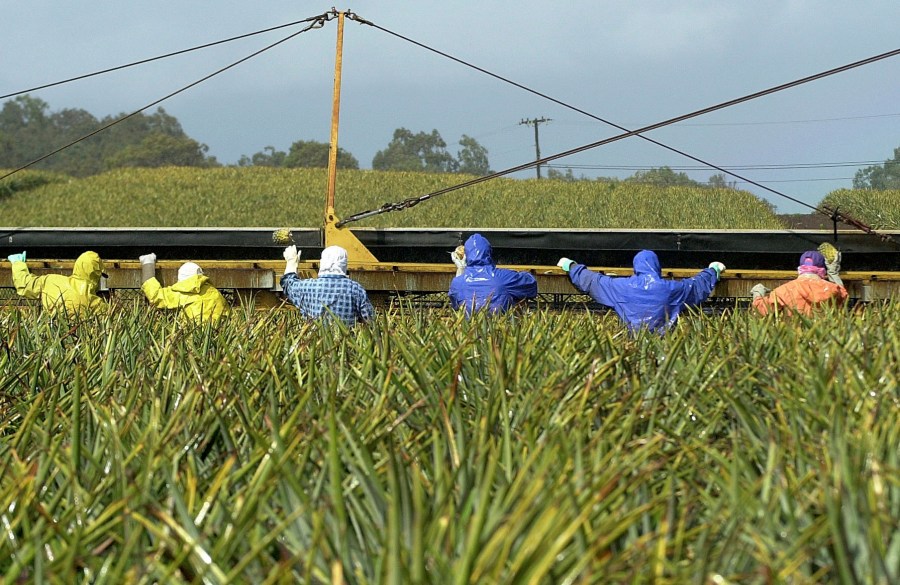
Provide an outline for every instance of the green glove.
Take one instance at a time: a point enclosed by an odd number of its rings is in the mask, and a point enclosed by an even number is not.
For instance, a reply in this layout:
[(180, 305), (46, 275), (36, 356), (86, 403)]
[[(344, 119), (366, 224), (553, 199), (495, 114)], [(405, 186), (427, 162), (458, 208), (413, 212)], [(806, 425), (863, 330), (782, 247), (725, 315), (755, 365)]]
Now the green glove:
[(717, 261), (710, 263), (709, 268), (713, 269), (716, 272), (717, 280), (720, 279), (721, 272), (725, 271), (727, 269), (723, 263)]
[(557, 266), (563, 270), (568, 273), (571, 268), (576, 262), (572, 260), (564, 257), (558, 261)]
[(770, 292), (770, 290), (760, 283), (751, 288), (750, 292), (753, 299), (767, 296)]
[(7, 257), (10, 263), (21, 262), (26, 262), (26, 252), (24, 251), (18, 254), (13, 254)]

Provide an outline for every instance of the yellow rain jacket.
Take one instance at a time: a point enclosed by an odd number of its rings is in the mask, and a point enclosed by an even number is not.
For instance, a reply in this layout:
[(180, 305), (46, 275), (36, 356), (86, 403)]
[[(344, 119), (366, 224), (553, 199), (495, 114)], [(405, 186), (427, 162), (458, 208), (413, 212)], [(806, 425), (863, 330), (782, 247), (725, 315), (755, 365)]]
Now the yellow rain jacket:
[(64, 310), (71, 317), (80, 316), (85, 313), (96, 312), (104, 312), (108, 310), (108, 304), (96, 294), (98, 290), (103, 269), (102, 261), (97, 253), (89, 251), (80, 255), (74, 265), (72, 275), (68, 277), (61, 275), (52, 275), (36, 276), (31, 274), (25, 262), (15, 262), (12, 266), (12, 278), (18, 294), (29, 299), (40, 299), (44, 309), (52, 313)]
[(143, 283), (142, 289), (148, 300), (154, 307), (166, 309), (180, 309), (182, 317), (189, 321), (199, 322), (210, 319), (214, 322), (230, 311), (230, 307), (219, 291), (208, 282), (208, 277), (201, 274), (190, 277), (167, 287), (162, 287), (159, 281), (155, 278), (151, 278)]

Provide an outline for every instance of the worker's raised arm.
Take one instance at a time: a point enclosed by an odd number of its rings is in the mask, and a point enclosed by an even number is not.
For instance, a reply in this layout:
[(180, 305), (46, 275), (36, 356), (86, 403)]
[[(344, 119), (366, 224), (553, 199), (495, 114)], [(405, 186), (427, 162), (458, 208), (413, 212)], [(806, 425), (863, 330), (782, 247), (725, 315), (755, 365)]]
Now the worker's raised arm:
[(26, 263), (26, 252), (21, 252), (23, 253), (10, 255), (8, 259), (11, 264), (12, 270), (12, 279), (18, 295), (31, 299), (39, 299), (45, 283), (46, 277), (38, 276), (31, 274)]
[(609, 289), (606, 285), (612, 278), (603, 274), (591, 271), (584, 265), (567, 258), (561, 258), (557, 265), (568, 273), (570, 280), (577, 290), (581, 292), (589, 295), (597, 302), (606, 306), (614, 306), (614, 300), (611, 295)]
[(163, 309), (178, 309), (182, 304), (182, 297), (168, 288), (162, 287), (161, 283), (153, 276), (142, 284), (141, 289), (152, 306)]
[(679, 281), (682, 288), (682, 297), (679, 301), (688, 306), (695, 306), (700, 304), (706, 300), (712, 292), (720, 277), (721, 272), (725, 272), (726, 268), (721, 262), (712, 262), (708, 267), (695, 276), (690, 278)]

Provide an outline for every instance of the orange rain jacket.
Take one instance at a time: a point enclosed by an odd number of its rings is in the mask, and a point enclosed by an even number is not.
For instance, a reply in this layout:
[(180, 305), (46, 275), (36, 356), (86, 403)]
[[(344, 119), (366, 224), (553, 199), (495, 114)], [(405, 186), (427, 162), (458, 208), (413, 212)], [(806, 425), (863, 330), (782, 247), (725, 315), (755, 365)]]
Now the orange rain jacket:
[(815, 307), (831, 304), (840, 305), (847, 299), (848, 295), (846, 288), (812, 274), (804, 274), (793, 280), (772, 290), (768, 295), (754, 299), (753, 306), (760, 314), (765, 315), (773, 311), (779, 311), (789, 315), (795, 311), (809, 317)]

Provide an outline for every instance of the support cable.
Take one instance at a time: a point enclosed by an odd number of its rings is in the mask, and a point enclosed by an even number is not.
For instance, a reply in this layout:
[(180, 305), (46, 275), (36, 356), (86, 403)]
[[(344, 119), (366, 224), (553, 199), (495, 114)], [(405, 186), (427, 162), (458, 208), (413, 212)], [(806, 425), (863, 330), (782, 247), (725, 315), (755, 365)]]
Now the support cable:
[(165, 96), (154, 101), (139, 109), (117, 119), (48, 153), (1, 176), (0, 181), (16, 173), (26, 169), (66, 149), (142, 112), (203, 82), (275, 47), (309, 30), (323, 27), (325, 23), (337, 17), (337, 12), (333, 10), (309, 19), (313, 22), (304, 28), (260, 49), (185, 86)]
[(195, 51), (273, 31), (294, 26), (315, 20), (321, 17), (317, 16), (248, 33), (168, 53), (105, 69), (34, 87), (0, 96), (0, 100), (80, 80), (136, 66)]
[[(899, 55), (900, 49), (894, 50), (773, 87), (671, 119), (634, 130), (629, 130), (622, 126), (494, 73), (419, 42), (379, 26), (350, 12), (347, 17), (370, 26), (526, 91), (623, 131), (623, 134), (543, 158), (421, 196), (396, 203), (387, 203), (376, 209), (349, 216), (337, 224), (338, 228), (348, 223), (383, 213), (405, 209), (435, 196), (473, 185), (488, 180), (509, 174), (626, 138), (635, 136), (772, 193), (815, 211), (833, 217), (836, 213), (843, 222), (859, 227), (865, 224), (837, 210), (832, 210), (825, 206), (821, 209), (729, 170), (643, 135), (647, 132), (797, 86)], [(867, 232), (874, 233), (867, 225)], [(891, 236), (880, 236), (887, 239)]]

